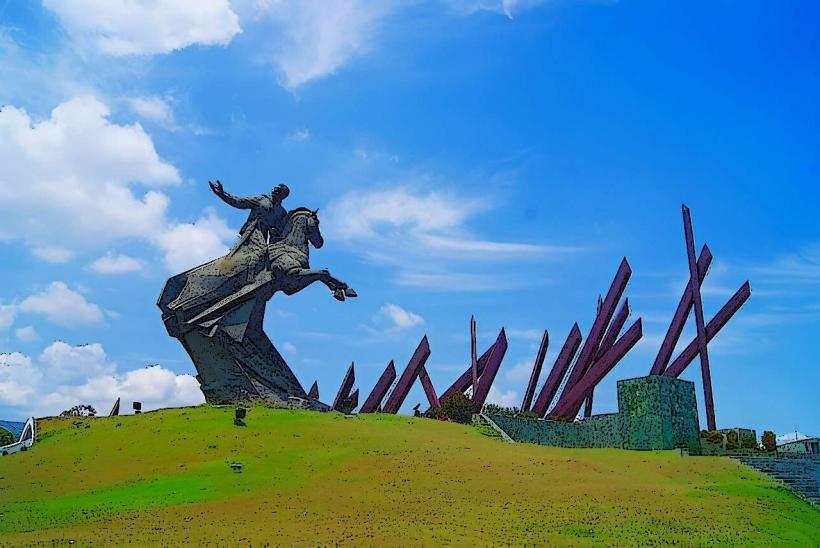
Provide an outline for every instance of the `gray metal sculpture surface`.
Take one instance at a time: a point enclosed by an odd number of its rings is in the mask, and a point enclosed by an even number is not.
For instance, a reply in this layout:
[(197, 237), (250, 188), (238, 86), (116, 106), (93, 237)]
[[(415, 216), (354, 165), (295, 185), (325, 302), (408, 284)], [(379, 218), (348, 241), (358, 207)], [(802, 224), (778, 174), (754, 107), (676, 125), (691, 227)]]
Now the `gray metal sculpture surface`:
[[(290, 296), (319, 280), (326, 285), (337, 300), (356, 297), (356, 292), (326, 270), (314, 270), (309, 267), (309, 247), (321, 248), (324, 242), (319, 227), (318, 212), (299, 207), (287, 213), (281, 202), (290, 194), (287, 185), (278, 185), (270, 194), (253, 197), (237, 197), (227, 193), (219, 181), (209, 184), (216, 195), (233, 207), (251, 210), (241, 230), (239, 239), (227, 255), (172, 277), (167, 281), (158, 303), (168, 333), (179, 340), (191, 358), (198, 372), (197, 379), (208, 403), (223, 404), (258, 400), (272, 403), (285, 402), (291, 397), (310, 399), (283, 358), (263, 331), (263, 321), (267, 302), (279, 291)], [(317, 401), (311, 401), (313, 407), (327, 407)]]

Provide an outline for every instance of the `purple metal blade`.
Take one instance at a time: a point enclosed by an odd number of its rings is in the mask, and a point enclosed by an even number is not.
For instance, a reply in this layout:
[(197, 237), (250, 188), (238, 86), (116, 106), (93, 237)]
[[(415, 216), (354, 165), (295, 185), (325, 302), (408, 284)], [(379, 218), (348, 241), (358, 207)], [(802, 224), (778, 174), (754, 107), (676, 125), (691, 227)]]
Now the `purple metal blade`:
[(473, 395), (473, 408), (475, 412), (480, 411), (484, 404), (507, 350), (508, 345), (505, 331), (503, 327), (496, 342), (493, 346), (493, 350), (489, 358), (485, 369), (479, 380), (478, 388)]
[(417, 376), (421, 367), (423, 367), (430, 355), (430, 350), (427, 336), (425, 335), (417, 348), (399, 380), (395, 388), (389, 397), (383, 408), (384, 413), (396, 414), (404, 401)]
[(419, 371), (419, 377), (431, 409), (435, 409), (440, 408), (440, 404), (439, 399), (436, 394), (435, 390), (426, 368), (422, 366)]
[(397, 376), (395, 368), (394, 362), (391, 360), (362, 406), (360, 413), (371, 413), (376, 412), (384, 397)]
[[(711, 341), (720, 331), (751, 296), (751, 289), (748, 280), (728, 301), (706, 326), (707, 341)], [(679, 376), (694, 359), (698, 355), (699, 351), (698, 341), (696, 338), (688, 345), (666, 370), (664, 375), (675, 378)]]
[[(691, 281), (689, 281), (678, 305), (651, 370), (649, 375), (662, 375), (667, 367), (685, 325), (688, 316), (693, 306), (692, 287)], [(713, 258), (708, 246), (704, 245), (698, 263), (699, 282), (702, 284), (707, 274)]]
[(533, 368), (521, 407), (521, 412), (526, 412), (530, 410), (536, 387), (542, 368), (548, 348), (549, 342), (549, 335), (547, 330), (545, 330), (538, 350)]
[(551, 418), (565, 418), (571, 420), (575, 418), (587, 392), (599, 383), (635, 345), (642, 338), (642, 322), (640, 317), (610, 349), (598, 360), (592, 365), (589, 371), (570, 391), (566, 392), (549, 416)]
[(695, 244), (690, 210), (686, 206), (682, 205), (685, 236), (690, 275), (690, 285), (692, 289), (697, 336), (701, 365), (701, 370), (708, 429), (711, 431), (716, 430), (716, 425), (709, 358), (708, 353), (708, 342), (705, 327), (704, 313), (700, 288), (698, 268), (695, 253)]
[(582, 335), (579, 326), (575, 322), (557, 358), (553, 367), (544, 383), (533, 407), (533, 410), (539, 418), (544, 417), (562, 381), (568, 370), (573, 358), (577, 352), (582, 340)]
[(612, 319), (617, 304), (621, 299), (632, 273), (628, 262), (625, 257), (621, 263), (611, 286), (601, 307), (601, 313), (596, 318), (584, 343), (575, 366), (566, 385), (565, 393), (573, 388), (583, 376), (591, 365), (606, 330)]
[(470, 327), (471, 349), (471, 362), (472, 384), (472, 388), (473, 394), (477, 390), (479, 374), (478, 369), (477, 349), (476, 322), (474, 314), (471, 318)]
[(353, 385), (355, 381), (354, 363), (351, 364), (345, 375), (332, 405), (331, 410), (340, 410), (343, 406), (344, 401), (348, 398)]
[(359, 388), (353, 391), (347, 399), (348, 408), (351, 413), (358, 407), (359, 399)]
[[(468, 366), (465, 372), (460, 376), (456, 380), (450, 387), (443, 392), (439, 399), (442, 404), (450, 397), (456, 393), (463, 393), (471, 386), (472, 380), (472, 367)], [(486, 367), (487, 362), (495, 346), (495, 342), (477, 361), (478, 376), (482, 375)]]
[[(596, 353), (595, 359), (598, 359), (613, 346), (620, 334), (631, 312), (628, 299), (625, 299), (608, 328)], [(594, 392), (594, 387), (587, 396), (585, 404), (584, 416), (588, 418), (592, 415)]]

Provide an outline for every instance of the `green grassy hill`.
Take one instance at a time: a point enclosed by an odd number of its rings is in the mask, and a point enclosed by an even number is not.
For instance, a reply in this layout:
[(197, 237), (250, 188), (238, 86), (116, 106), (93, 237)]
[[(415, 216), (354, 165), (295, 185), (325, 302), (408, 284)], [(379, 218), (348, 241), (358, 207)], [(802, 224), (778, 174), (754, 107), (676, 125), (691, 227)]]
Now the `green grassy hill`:
[[(278, 543), (312, 545), (480, 544), (631, 543), (643, 539), (690, 543), (813, 545), (820, 542), (820, 513), (764, 477), (727, 459), (682, 457), (672, 452), (645, 453), (614, 450), (575, 450), (508, 444), (482, 436), (471, 427), (422, 419), (377, 414), (350, 419), (334, 414), (251, 408), (244, 428), (232, 425), (233, 410), (204, 406), (107, 419), (49, 419), (40, 423), (41, 440), (28, 452), (0, 458), (0, 544), (75, 540), (81, 543)], [(230, 463), (242, 463), (241, 474), (232, 470)]]

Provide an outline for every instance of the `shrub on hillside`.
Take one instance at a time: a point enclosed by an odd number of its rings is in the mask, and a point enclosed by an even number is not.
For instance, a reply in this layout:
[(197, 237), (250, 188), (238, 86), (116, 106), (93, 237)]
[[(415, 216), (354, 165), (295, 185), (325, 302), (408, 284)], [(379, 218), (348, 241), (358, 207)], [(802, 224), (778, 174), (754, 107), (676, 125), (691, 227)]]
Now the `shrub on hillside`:
[(484, 411), (489, 414), (503, 415), (513, 417), (519, 415), (519, 409), (515, 407), (503, 407), (498, 405), (492, 404), (485, 404)]
[(472, 420), (473, 409), (472, 405), (472, 401), (460, 392), (458, 392), (445, 400), (440, 409), (440, 415), (447, 420), (463, 424), (469, 424)]
[(776, 451), (776, 434), (772, 431), (764, 431), (762, 437), (761, 441), (763, 446), (766, 451)]
[(0, 446), (4, 446), (12, 444), (16, 441), (12, 434), (4, 429), (0, 428)]
[(59, 416), (68, 417), (92, 417), (96, 416), (96, 412), (95, 408), (90, 405), (77, 405), (67, 410), (62, 412)]
[(731, 430), (727, 433), (727, 437), (726, 450), (734, 450), (740, 448), (740, 443), (738, 433), (736, 430)]

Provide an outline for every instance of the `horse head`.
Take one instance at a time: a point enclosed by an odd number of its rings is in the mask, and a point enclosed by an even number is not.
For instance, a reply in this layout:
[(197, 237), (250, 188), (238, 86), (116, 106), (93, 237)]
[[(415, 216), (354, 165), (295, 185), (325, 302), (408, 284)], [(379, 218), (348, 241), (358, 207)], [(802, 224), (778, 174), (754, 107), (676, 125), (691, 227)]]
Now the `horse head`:
[(291, 211), (284, 231), (285, 239), (295, 243), (293, 239), (294, 237), (302, 242), (308, 242), (318, 249), (323, 246), (324, 241), (319, 228), (318, 209), (312, 211), (306, 208), (301, 207)]
[(310, 212), (310, 216), (307, 221), (308, 235), (308, 239), (313, 246), (317, 249), (320, 249), (324, 243), (323, 237), (320, 232), (318, 214), (319, 208)]

